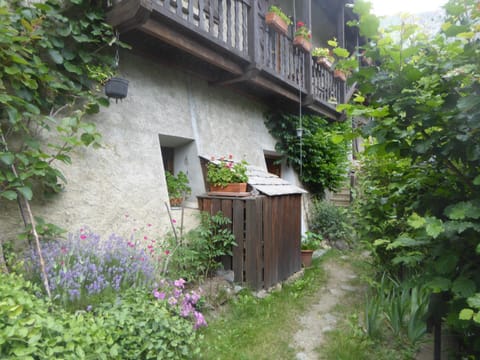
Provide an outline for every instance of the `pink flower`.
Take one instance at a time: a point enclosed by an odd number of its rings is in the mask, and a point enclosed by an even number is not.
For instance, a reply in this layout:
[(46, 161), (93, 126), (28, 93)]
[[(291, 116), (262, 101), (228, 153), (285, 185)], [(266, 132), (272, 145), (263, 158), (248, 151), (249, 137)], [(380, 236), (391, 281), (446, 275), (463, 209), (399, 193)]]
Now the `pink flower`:
[(297, 23), (297, 27), (301, 27), (305, 26), (305, 23), (301, 21), (298, 21)]
[(176, 219), (172, 219), (172, 223), (175, 224), (176, 224)]
[(153, 249), (153, 246), (152, 245), (148, 245), (147, 248), (149, 249)]
[(129, 241), (127, 242), (127, 246), (132, 248), (135, 247), (135, 244)]
[(165, 254), (168, 255), (170, 254), (170, 251), (169, 250), (165, 250)]
[(153, 293), (153, 296), (157, 299), (161, 300), (165, 299), (165, 293), (161, 292), (159, 292), (156, 288)]
[(184, 284), (187, 282), (183, 279), (181, 278), (179, 279), (174, 281), (174, 286), (180, 288), (184, 288)]
[(147, 227), (151, 227), (153, 225), (151, 224), (147, 224)]
[(88, 237), (86, 235), (82, 234), (81, 236), (80, 234), (80, 239), (84, 240)]
[(144, 240), (147, 240), (149, 238), (146, 236), (144, 236)]
[(231, 154), (230, 153), (228, 157), (231, 161), (233, 159), (233, 155)]

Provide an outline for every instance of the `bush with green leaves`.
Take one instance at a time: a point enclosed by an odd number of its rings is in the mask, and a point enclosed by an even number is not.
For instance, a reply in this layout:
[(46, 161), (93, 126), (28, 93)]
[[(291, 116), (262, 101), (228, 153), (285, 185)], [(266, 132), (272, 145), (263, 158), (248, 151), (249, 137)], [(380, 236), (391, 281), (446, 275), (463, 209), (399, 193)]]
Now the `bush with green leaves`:
[(168, 265), (168, 277), (183, 278), (190, 281), (205, 278), (221, 265), (220, 258), (225, 255), (232, 255), (232, 248), (236, 245), (234, 236), (229, 228), (231, 221), (220, 212), (212, 216), (206, 212), (201, 212), (200, 217), (201, 221), (199, 227), (190, 231), (183, 238), (172, 236), (169, 237), (169, 248), (172, 249)]
[(446, 16), (438, 33), (430, 36), (412, 22), (386, 31), (377, 31), (378, 22), (369, 12), (369, 6), (364, 0), (358, 0), (353, 10), (359, 14), (360, 34), (369, 40), (362, 50), (374, 65), (362, 68), (353, 75), (359, 86), (356, 103), (338, 107), (350, 115), (373, 119), (362, 130), (363, 135), (373, 140), (367, 154), (376, 168), (365, 165), (368, 176), (361, 211), (372, 235), (371, 242), (385, 265), (385, 269), (404, 279), (414, 276), (420, 284), (435, 293), (445, 293), (446, 323), (461, 341), (462, 352), (457, 356), (476, 358), (480, 357), (480, 317), (478, 313), (480, 293), (480, 174), (480, 148), (478, 138), (480, 130), (480, 89), (478, 82), (480, 72), (478, 30), (480, 19), (480, 9), (476, 0), (449, 0), (445, 6)]
[[(323, 197), (326, 189), (336, 191), (344, 184), (348, 171), (348, 163), (347, 158), (348, 144), (343, 134), (350, 129), (346, 122), (338, 122), (330, 123), (322, 117), (306, 115), (302, 116), (302, 124), (303, 134), (301, 140), (297, 135), (296, 130), (299, 126), (300, 120), (298, 116), (272, 114), (267, 117), (265, 124), (277, 141), (276, 150), (286, 158), (288, 164), (292, 165), (299, 175), (302, 182), (311, 193)], [(302, 143), (302, 156), (300, 156), (300, 139)]]
[(312, 208), (309, 220), (309, 227), (311, 231), (319, 234), (332, 245), (335, 246), (336, 241), (342, 241), (350, 244), (353, 240), (353, 235), (354, 230), (350, 223), (348, 211), (329, 202), (324, 200), (314, 199), (312, 203)]
[(72, 359), (189, 359), (198, 352), (198, 340), (200, 336), (195, 330), (191, 320), (171, 311), (167, 301), (158, 301), (152, 292), (137, 288), (128, 289), (112, 303), (105, 303), (89, 312), (79, 311), (73, 314), (39, 298), (35, 294), (41, 292), (38, 288), (17, 275), (0, 273), (0, 359), (51, 359), (55, 358)]

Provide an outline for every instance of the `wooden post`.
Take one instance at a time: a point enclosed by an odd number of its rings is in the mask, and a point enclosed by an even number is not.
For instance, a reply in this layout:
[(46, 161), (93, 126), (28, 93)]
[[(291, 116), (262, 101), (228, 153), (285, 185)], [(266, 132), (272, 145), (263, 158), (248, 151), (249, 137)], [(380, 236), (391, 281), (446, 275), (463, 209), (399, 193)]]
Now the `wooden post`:
[[(305, 53), (305, 88), (306, 86), (307, 97), (312, 97), (312, 65), (313, 67), (312, 57), (310, 53)], [(308, 28), (309, 29), (313, 28), (312, 27), (311, 0), (307, 0), (303, 2), (304, 8), (303, 12), (306, 17), (305, 21)]]
[[(340, 7), (339, 12), (338, 10), (337, 27), (337, 36), (338, 42), (340, 47), (345, 47), (345, 13), (344, 15), (345, 7), (345, 1), (341, 1), (339, 5)], [(343, 103), (345, 102), (346, 94), (346, 82), (340, 82), (340, 94), (339, 103)]]
[(259, 33), (260, 23), (259, 25), (258, 6), (258, 0), (252, 0), (251, 3), (248, 14), (248, 52), (250, 59), (252, 67), (258, 68), (258, 64), (259, 56), (258, 51)]

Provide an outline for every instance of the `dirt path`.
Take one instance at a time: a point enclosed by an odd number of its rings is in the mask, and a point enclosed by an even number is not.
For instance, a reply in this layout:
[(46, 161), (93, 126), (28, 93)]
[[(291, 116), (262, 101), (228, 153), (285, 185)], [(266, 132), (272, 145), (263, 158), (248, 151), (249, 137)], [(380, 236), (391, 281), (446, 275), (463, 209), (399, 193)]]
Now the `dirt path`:
[(292, 345), (297, 351), (296, 360), (316, 360), (320, 359), (318, 353), (314, 350), (324, 342), (324, 333), (333, 329), (337, 322), (337, 316), (333, 311), (336, 304), (340, 302), (344, 295), (358, 289), (348, 284), (356, 277), (352, 270), (345, 264), (340, 264), (333, 260), (329, 260), (323, 266), (327, 273), (327, 282), (315, 295), (316, 299), (315, 303), (310, 307), (308, 312), (302, 315), (298, 320), (301, 325), (301, 329), (294, 335), (294, 340)]

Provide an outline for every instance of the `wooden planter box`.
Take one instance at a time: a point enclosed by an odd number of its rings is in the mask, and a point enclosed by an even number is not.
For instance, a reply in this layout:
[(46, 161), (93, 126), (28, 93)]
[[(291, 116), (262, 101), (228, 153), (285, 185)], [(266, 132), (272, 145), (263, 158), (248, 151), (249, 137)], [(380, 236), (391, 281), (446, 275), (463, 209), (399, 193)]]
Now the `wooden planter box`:
[(283, 35), (287, 35), (288, 30), (288, 26), (286, 22), (278, 15), (277, 14), (272, 12), (268, 12), (265, 17), (265, 21), (267, 25), (273, 28), (274, 30)]
[(312, 45), (310, 41), (306, 39), (302, 36), (296, 36), (293, 41), (293, 45), (302, 49), (306, 52), (308, 53), (311, 51), (312, 47)]

